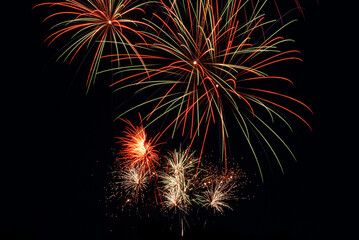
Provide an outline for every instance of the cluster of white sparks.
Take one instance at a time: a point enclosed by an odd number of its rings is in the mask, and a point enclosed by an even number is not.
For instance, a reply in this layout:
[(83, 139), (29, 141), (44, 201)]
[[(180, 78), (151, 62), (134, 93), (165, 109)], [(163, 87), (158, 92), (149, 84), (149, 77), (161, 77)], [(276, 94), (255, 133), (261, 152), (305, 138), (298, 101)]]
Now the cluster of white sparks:
[[(251, 183), (244, 172), (236, 165), (231, 166), (227, 171), (223, 171), (209, 162), (205, 164), (206, 160), (200, 163), (194, 152), (187, 149), (183, 150), (180, 146), (179, 150), (175, 150), (163, 158), (156, 170), (156, 175), (151, 175), (149, 170), (143, 171), (142, 167), (124, 167), (120, 164), (124, 159), (118, 158), (115, 165), (110, 173), (112, 179), (106, 191), (110, 193), (105, 200), (105, 204), (110, 212), (106, 215), (116, 218), (119, 216), (117, 212), (113, 212), (114, 209), (125, 211), (130, 215), (135, 214), (151, 214), (156, 207), (166, 218), (174, 220), (178, 219), (182, 237), (186, 228), (194, 215), (199, 214), (202, 209), (211, 212), (214, 216), (225, 215), (227, 211), (233, 211), (235, 203), (240, 199), (251, 199), (249, 195), (245, 196), (245, 189), (248, 183)], [(200, 221), (198, 215), (195, 221)]]

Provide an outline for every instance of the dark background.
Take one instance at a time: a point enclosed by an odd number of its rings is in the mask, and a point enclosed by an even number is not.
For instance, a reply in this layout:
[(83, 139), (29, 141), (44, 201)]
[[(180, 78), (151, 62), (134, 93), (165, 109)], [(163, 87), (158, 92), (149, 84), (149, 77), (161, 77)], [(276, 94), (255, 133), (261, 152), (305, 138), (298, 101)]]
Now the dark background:
[[(103, 205), (105, 180), (109, 164), (112, 160), (113, 137), (122, 130), (112, 123), (114, 106), (110, 88), (104, 83), (100, 83), (86, 96), (82, 74), (74, 64), (70, 65), (55, 61), (56, 49), (52, 47), (47, 48), (43, 42), (48, 33), (48, 25), (40, 24), (47, 11), (30, 10), (36, 2), (26, 2), (2, 9), (10, 14), (3, 23), (2, 46), (3, 59), (1, 83), (2, 142), (0, 208), (1, 223), (0, 228), (0, 239), (144, 239), (150, 237), (162, 239), (179, 235), (165, 229), (163, 220), (157, 216), (131, 217), (124, 215), (115, 221), (106, 217)], [(356, 190), (350, 169), (355, 169), (356, 155), (352, 154), (356, 139), (354, 124), (356, 116), (355, 97), (349, 92), (356, 87), (355, 78), (350, 74), (351, 64), (356, 62), (354, 53), (356, 32), (351, 29), (347, 9), (351, 6), (340, 6), (332, 1), (320, 1), (319, 6), (314, 2), (305, 6), (305, 20), (298, 13), (299, 22), (289, 28), (287, 35), (296, 40), (295, 47), (302, 52), (303, 64), (295, 64), (293, 75), (296, 95), (313, 109), (314, 113), (309, 120), (313, 128), (312, 133), (299, 123), (290, 141), (299, 162), (287, 165), (286, 174), (271, 174), (255, 191), (256, 199), (240, 203), (238, 209), (224, 217), (211, 217), (207, 228), (194, 227), (187, 231), (185, 239), (203, 238), (260, 239), (348, 239), (355, 223), (351, 218), (356, 209), (351, 204)]]

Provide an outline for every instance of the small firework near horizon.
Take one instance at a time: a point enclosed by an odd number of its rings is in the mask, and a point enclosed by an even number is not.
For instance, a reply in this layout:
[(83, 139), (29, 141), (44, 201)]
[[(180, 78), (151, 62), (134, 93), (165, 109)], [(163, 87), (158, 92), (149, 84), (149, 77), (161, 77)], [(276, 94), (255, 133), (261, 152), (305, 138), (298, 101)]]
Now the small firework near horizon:
[(159, 152), (156, 148), (161, 144), (157, 143), (158, 140), (158, 134), (153, 138), (148, 138), (148, 137), (142, 123), (138, 126), (133, 125), (129, 120), (123, 120), (127, 125), (122, 137), (117, 137), (118, 141), (116, 142), (121, 145), (121, 149), (118, 153), (118, 157), (119, 163), (124, 168), (129, 169), (133, 169), (138, 173), (140, 177), (144, 177), (148, 174), (150, 179), (157, 178), (156, 167), (160, 163), (158, 162), (159, 156)]
[(178, 152), (176, 149), (172, 152), (171, 152), (167, 158), (167, 166), (164, 172), (160, 173), (161, 192), (163, 196), (164, 200), (164, 205), (167, 210), (173, 209), (176, 213), (177, 210), (187, 214), (189, 209), (192, 204), (190, 193), (194, 187), (195, 169), (198, 159), (194, 157), (194, 152), (190, 153), (188, 148), (182, 151), (180, 146)]
[(120, 184), (125, 193), (135, 199), (137, 199), (137, 196), (147, 189), (148, 182), (149, 180), (148, 173), (146, 172), (141, 171), (134, 167), (133, 168), (127, 169), (123, 169), (120, 174), (119, 177), (121, 180)]
[(203, 192), (200, 198), (201, 204), (207, 208), (211, 208), (215, 213), (219, 213), (223, 215), (226, 209), (233, 210), (229, 203), (232, 201), (238, 200), (238, 197), (236, 195), (238, 184), (236, 180), (239, 178), (236, 172), (232, 171), (226, 175), (222, 174), (218, 175), (211, 175), (203, 182), (204, 188)]
[(105, 206), (109, 211), (105, 214), (113, 217), (113, 216), (117, 217), (118, 213), (126, 210), (130, 212), (133, 210), (135, 212), (144, 205), (147, 199), (148, 192), (150, 187), (148, 175), (142, 176), (142, 172), (138, 171), (134, 168), (130, 169), (121, 168), (116, 160), (115, 163), (110, 169), (108, 173), (109, 179), (105, 187), (104, 187), (106, 194), (104, 199), (105, 201)]

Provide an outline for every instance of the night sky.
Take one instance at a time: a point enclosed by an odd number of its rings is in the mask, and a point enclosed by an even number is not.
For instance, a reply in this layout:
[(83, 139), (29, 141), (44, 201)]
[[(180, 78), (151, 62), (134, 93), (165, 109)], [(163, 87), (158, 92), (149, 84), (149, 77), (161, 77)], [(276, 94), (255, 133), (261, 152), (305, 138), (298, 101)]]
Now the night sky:
[[(3, 29), (2, 44), (3, 61), (2, 68), (2, 129), (3, 148), (1, 162), (0, 239), (147, 239), (151, 237), (158, 239), (176, 239), (180, 235), (165, 228), (167, 223), (157, 212), (150, 216), (122, 215), (116, 221), (107, 217), (103, 201), (105, 193), (103, 188), (108, 178), (106, 173), (112, 161), (113, 137), (119, 135), (122, 129), (112, 121), (116, 113), (116, 98), (112, 94), (107, 82), (99, 80), (86, 97), (84, 71), (75, 64), (56, 62), (57, 47), (46, 47), (43, 41), (48, 34), (48, 24), (41, 24), (47, 9), (31, 10), (36, 1), (27, 1), (3, 10), (12, 12), (16, 19), (10, 18)], [(296, 40), (295, 49), (300, 50), (303, 63), (294, 63), (291, 68), (282, 71), (296, 83), (292, 90), (294, 95), (312, 108), (315, 115), (306, 115), (313, 129), (311, 133), (300, 121), (293, 120), (294, 133), (285, 135), (298, 160), (297, 164), (291, 160), (286, 161), (284, 176), (278, 171), (268, 171), (263, 185), (254, 175), (256, 169), (245, 169), (253, 179), (254, 185), (251, 190), (255, 198), (249, 201), (239, 201), (234, 211), (228, 211), (225, 217), (208, 217), (207, 227), (194, 226), (186, 232), (184, 239), (292, 239), (300, 240), (323, 239), (345, 239), (353, 229), (350, 218), (355, 209), (350, 204), (357, 187), (352, 187), (351, 172), (357, 159), (357, 154), (351, 155), (356, 135), (353, 128), (357, 106), (350, 107), (352, 95), (348, 94), (351, 88), (355, 88), (355, 77), (349, 77), (349, 58), (354, 57), (349, 53), (355, 44), (355, 32), (347, 30), (349, 21), (345, 8), (332, 1), (320, 1), (319, 6), (314, 1), (305, 6), (305, 20), (297, 13), (298, 22), (286, 29), (287, 36)], [(250, 158), (243, 152), (244, 159)]]

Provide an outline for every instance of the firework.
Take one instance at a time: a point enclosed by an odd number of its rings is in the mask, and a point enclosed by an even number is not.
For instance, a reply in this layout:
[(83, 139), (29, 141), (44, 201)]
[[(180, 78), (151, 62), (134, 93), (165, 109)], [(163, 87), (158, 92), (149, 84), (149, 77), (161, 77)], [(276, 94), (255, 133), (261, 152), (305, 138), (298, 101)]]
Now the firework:
[(140, 2), (128, 0), (63, 0), (58, 2), (47, 2), (38, 4), (34, 7), (43, 6), (56, 7), (57, 11), (44, 19), (44, 21), (57, 17), (60, 19), (66, 19), (54, 25), (51, 29), (58, 29), (44, 40), (50, 45), (59, 38), (67, 34), (72, 34), (69, 41), (61, 51), (62, 52), (59, 58), (64, 58), (64, 62), (69, 59), (70, 64), (81, 49), (88, 51), (94, 47), (95, 51), (88, 75), (86, 85), (88, 89), (94, 82), (99, 69), (100, 61), (104, 51), (106, 44), (111, 44), (115, 53), (119, 55), (121, 46), (127, 54), (132, 51), (140, 60), (141, 58), (133, 44), (128, 38), (127, 33), (135, 35), (144, 41), (143, 34), (137, 29), (138, 25), (148, 25), (144, 22), (126, 17), (140, 12), (144, 12), (143, 7), (150, 2)]
[[(227, 122), (235, 122), (253, 154), (263, 182), (261, 163), (255, 149), (254, 140), (261, 144), (266, 156), (269, 151), (276, 160), (283, 173), (283, 168), (271, 138), (282, 144), (295, 159), (294, 154), (268, 121), (278, 120), (292, 129), (283, 113), (293, 116), (310, 128), (310, 124), (293, 107), (300, 107), (312, 113), (311, 109), (302, 102), (275, 89), (277, 81), (293, 84), (291, 80), (283, 76), (272, 75), (268, 68), (278, 63), (289, 61), (302, 61), (297, 50), (286, 50), (281, 46), (288, 46), (294, 40), (282, 38), (281, 31), (295, 20), (284, 24), (278, 1), (258, 0), (178, 0), (156, 1), (159, 9), (150, 15), (145, 13), (144, 7), (153, 1), (117, 0), (62, 0), (58, 2), (46, 2), (35, 6), (46, 6), (59, 10), (43, 20), (60, 19), (52, 28), (54, 32), (44, 40), (50, 45), (59, 39), (70, 35), (59, 57), (71, 63), (82, 51), (87, 51), (86, 56), (93, 54), (86, 82), (87, 90), (93, 85), (98, 74), (104, 72), (121, 75), (120, 79), (110, 85), (117, 91), (136, 86), (136, 96), (151, 91), (145, 98), (138, 98), (141, 103), (137, 103), (124, 110), (116, 119), (121, 119), (127, 124), (122, 136), (117, 138), (121, 148), (116, 156), (115, 171), (111, 172), (112, 178), (106, 190), (111, 194), (105, 200), (106, 206), (115, 203), (118, 210), (117, 201), (121, 199), (123, 206), (140, 206), (144, 209), (151, 209), (152, 205), (160, 202), (164, 213), (172, 213), (179, 216), (182, 236), (184, 231), (184, 223), (188, 224), (186, 217), (200, 208), (210, 209), (223, 216), (226, 210), (233, 210), (232, 204), (235, 200), (250, 198), (243, 195), (242, 190), (247, 183), (238, 168), (228, 167), (227, 155), (230, 132), (236, 134)], [(215, 167), (208, 166), (205, 161), (201, 162), (209, 132), (218, 127), (221, 149), (220, 153), (223, 166), (220, 171)], [(172, 151), (161, 163), (158, 140), (165, 134), (184, 139), (189, 148)], [(146, 111), (144, 126), (140, 115), (141, 124), (137, 127), (128, 120), (123, 120), (123, 115), (141, 108)], [(281, 19), (266, 19), (265, 10), (268, 2), (274, 3)], [(144, 130), (158, 122), (161, 126), (158, 134), (151, 139)], [(113, 64), (109, 69), (101, 69), (102, 62), (107, 56)], [(194, 157), (195, 139), (200, 144), (199, 157)], [(130, 18), (139, 12), (149, 18), (138, 20)], [(154, 191), (153, 197), (145, 200), (145, 193)], [(299, 10), (303, 15), (299, 0), (294, 0)], [(128, 61), (128, 65), (121, 65)]]
[(238, 170), (230, 169), (227, 174), (218, 174), (218, 172), (210, 172), (209, 176), (203, 181), (202, 185), (202, 189), (203, 189), (201, 194), (197, 196), (198, 200), (204, 207), (213, 209), (215, 213), (217, 212), (223, 215), (226, 209), (234, 210), (230, 205), (230, 202), (238, 199), (236, 192), (240, 185), (239, 180), (241, 179), (241, 175)]
[(233, 192), (235, 188), (235, 184), (234, 183), (230, 184), (226, 181), (219, 179), (212, 183), (208, 184), (210, 185), (204, 193), (204, 206), (213, 208), (216, 211), (222, 214), (224, 214), (224, 208), (229, 208), (227, 209), (233, 210), (229, 204), (228, 201), (236, 200), (236, 198)]
[(170, 155), (167, 159), (168, 161), (168, 165), (165, 172), (163, 172), (160, 176), (162, 187), (162, 192), (166, 208), (170, 210), (173, 209), (178, 210), (182, 212), (187, 213), (188, 209), (191, 204), (191, 200), (189, 194), (193, 187), (194, 174), (195, 166), (198, 160), (199, 159), (194, 158), (194, 152), (189, 153), (189, 149), (183, 150), (182, 151), (180, 147), (179, 151), (176, 150), (170, 154)]
[[(178, 219), (178, 227), (183, 237), (186, 227), (190, 227), (192, 220), (198, 224), (203, 221), (204, 226), (207, 221), (207, 216), (203, 219), (197, 215), (201, 210), (213, 210), (214, 214), (224, 215), (228, 209), (234, 210), (232, 205), (234, 201), (241, 199), (249, 200), (251, 198), (246, 189), (249, 182), (245, 173), (240, 169), (238, 164), (230, 165), (226, 173), (211, 163), (209, 158), (205, 158), (201, 170), (196, 175), (196, 167), (198, 163), (198, 159), (193, 151), (179, 147), (179, 150), (175, 150), (169, 153), (165, 158), (163, 155), (162, 164), (157, 167), (158, 181), (151, 181), (157, 184), (151, 184), (149, 175), (140, 171), (136, 168), (124, 168), (117, 162), (121, 160), (117, 157), (114, 167), (110, 173), (111, 179), (106, 190), (109, 193), (105, 200), (105, 204), (109, 211), (109, 217), (118, 217), (117, 210), (125, 211), (141, 215), (154, 207), (159, 205), (157, 201), (158, 196), (161, 200), (161, 211), (168, 220), (175, 221), (170, 224), (175, 227)], [(146, 194), (153, 191), (159, 193), (154, 195)], [(155, 196), (156, 200), (150, 197)], [(135, 208), (135, 212), (131, 211)], [(199, 175), (200, 177), (194, 178)]]
[(139, 171), (140, 170), (134, 167), (133, 168), (127, 169), (123, 169), (121, 172), (119, 177), (121, 181), (120, 183), (121, 187), (125, 192), (126, 194), (131, 196), (132, 198), (137, 199), (138, 194), (140, 194), (147, 189), (147, 185), (149, 181), (148, 175), (147, 172)]
[[(222, 148), (222, 157), (227, 167), (227, 148), (229, 133), (226, 118), (235, 121), (242, 132), (250, 148), (257, 163), (262, 180), (263, 176), (260, 163), (252, 143), (253, 139), (259, 138), (261, 142), (264, 142), (277, 161), (279, 167), (283, 171), (282, 165), (273, 147), (266, 136), (262, 133), (263, 129), (270, 133), (281, 142), (294, 158), (294, 155), (281, 137), (265, 122), (263, 113), (267, 113), (273, 121), (277, 119), (284, 122), (291, 129), (290, 124), (282, 117), (282, 112), (290, 113), (311, 128), (305, 119), (285, 105), (294, 103), (311, 111), (309, 107), (300, 101), (285, 94), (268, 89), (268, 83), (282, 81), (293, 84), (288, 78), (280, 76), (270, 75), (263, 71), (270, 66), (280, 62), (292, 60), (301, 61), (296, 50), (281, 51), (279, 46), (293, 41), (282, 37), (277, 34), (293, 21), (279, 26), (276, 20), (266, 20), (263, 11), (267, 1), (244, 1), (234, 0), (228, 1), (222, 6), (220, 1), (213, 1), (201, 0), (194, 2), (187, 0), (178, 1), (160, 2), (163, 16), (153, 13), (153, 19), (147, 22), (157, 31), (147, 35), (152, 38), (153, 44), (149, 47), (154, 54), (145, 54), (141, 55), (144, 60), (151, 59), (152, 64), (147, 64), (148, 68), (144, 71), (141, 65), (130, 66), (129, 70), (139, 72), (115, 82), (112, 86), (124, 81), (135, 78), (139, 80), (124, 87), (135, 86), (144, 89), (156, 89), (156, 93), (161, 94), (122, 113), (119, 117), (134, 109), (147, 105), (156, 104), (145, 118), (148, 122), (147, 127), (160, 119), (166, 119), (166, 124), (161, 134), (168, 132), (172, 128), (172, 138), (176, 134), (189, 135), (191, 147), (195, 139), (200, 135), (202, 144), (199, 159), (201, 159), (210, 126), (219, 125)], [(250, 2), (253, 9), (253, 14), (246, 14), (245, 9)], [(268, 29), (267, 36), (263, 36), (263, 29)]]
[(150, 181), (148, 174), (143, 175), (143, 172), (139, 171), (135, 168), (127, 169), (121, 167), (118, 163), (118, 158), (109, 169), (108, 176), (110, 177), (108, 183), (103, 187), (106, 193), (104, 201), (107, 212), (106, 215), (108, 216), (117, 218), (118, 214), (121, 212), (127, 211), (127, 213), (131, 214), (132, 210), (138, 211), (152, 205), (148, 198), (148, 194), (147, 194), (151, 187)]
[(157, 134), (153, 139), (148, 138), (144, 128), (143, 127), (142, 122), (140, 126), (134, 126), (131, 122), (127, 120), (123, 120), (127, 125), (122, 137), (117, 137), (118, 141), (122, 146), (121, 150), (118, 158), (122, 167), (126, 169), (133, 169), (137, 172), (138, 176), (145, 177), (147, 173), (150, 178), (156, 177), (156, 166), (158, 166), (159, 152), (156, 148), (159, 144), (157, 144), (158, 136)]

